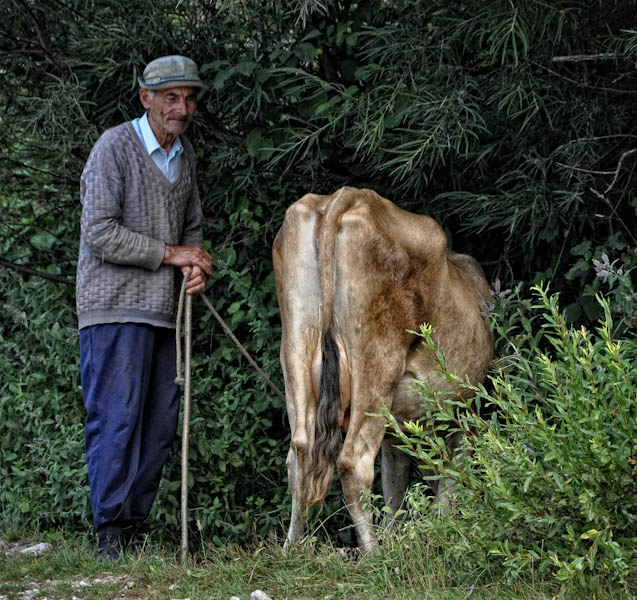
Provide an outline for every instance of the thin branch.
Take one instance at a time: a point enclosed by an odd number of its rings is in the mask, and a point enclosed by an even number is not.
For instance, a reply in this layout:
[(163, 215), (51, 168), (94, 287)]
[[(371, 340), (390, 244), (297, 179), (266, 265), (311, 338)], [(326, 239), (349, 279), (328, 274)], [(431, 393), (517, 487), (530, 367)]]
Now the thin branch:
[[(608, 215), (597, 214), (594, 216), (604, 219), (611, 220), (615, 209), (609, 199), (603, 194), (593, 188), (589, 188), (592, 193), (598, 198), (604, 202), (611, 210), (611, 214), (607, 216)], [(622, 219), (618, 219), (619, 222), (633, 242), (633, 243), (637, 242), (637, 239), (634, 234), (631, 230)]]
[(626, 158), (637, 153), (637, 148), (624, 152), (620, 158), (614, 173), (615, 175), (611, 183), (603, 193), (606, 194), (613, 188), (617, 181), (623, 163)]
[(68, 278), (48, 273), (44, 271), (38, 270), (0, 258), (0, 266), (17, 272), (38, 277), (60, 283), (71, 285), (75, 285), (74, 281)]
[(562, 163), (555, 160), (556, 165), (575, 171), (591, 174), (602, 175), (612, 175), (616, 171), (599, 171), (580, 168)]
[(31, 171), (40, 173), (55, 178), (52, 180), (64, 183), (68, 183), (69, 179), (73, 179), (65, 176), (59, 176), (59, 174), (53, 171), (48, 171), (42, 168), (38, 167), (28, 164), (23, 161), (15, 159), (11, 157), (0, 155), (0, 163), (4, 162), (3, 161), (11, 163), (23, 169)]
[(531, 61), (531, 63), (559, 78), (569, 82), (577, 86), (588, 89), (598, 90), (621, 94), (637, 94), (637, 90), (613, 88), (601, 86), (590, 85), (565, 76), (562, 74), (536, 61)]
[(576, 143), (594, 141), (617, 138), (637, 138), (637, 135), (631, 134), (613, 134), (611, 135), (597, 136), (580, 138), (569, 140), (568, 144)]
[(24, 10), (29, 16), (32, 22), (40, 45), (48, 62), (50, 63), (54, 70), (61, 75), (64, 71), (64, 67), (71, 72), (70, 66), (60, 61), (51, 45), (51, 41), (47, 34), (45, 27), (43, 23), (25, 0), (16, 0), (16, 2), (22, 6)]
[(18, 2), (29, 15), (33, 24), (42, 49), (47, 57), (54, 66), (57, 66), (49, 41), (42, 27), (41, 23), (29, 6), (24, 0), (18, 0)]
[(41, 55), (45, 57), (47, 56), (44, 50), (36, 49), (19, 48), (17, 49), (4, 51), (0, 51), (0, 56), (7, 56), (18, 55), (30, 57), (37, 55)]
[(556, 56), (552, 58), (552, 62), (556, 63), (573, 62), (593, 61), (600, 60), (611, 60), (618, 57), (623, 58), (628, 58), (614, 53), (600, 53), (598, 54), (584, 55)]

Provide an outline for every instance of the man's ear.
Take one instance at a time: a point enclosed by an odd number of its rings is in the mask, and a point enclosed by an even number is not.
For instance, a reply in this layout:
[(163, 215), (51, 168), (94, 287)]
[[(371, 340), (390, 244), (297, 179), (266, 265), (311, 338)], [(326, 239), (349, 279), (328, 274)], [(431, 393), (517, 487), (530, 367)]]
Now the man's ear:
[(141, 88), (139, 92), (139, 97), (142, 105), (145, 109), (149, 109), (150, 105), (148, 90), (144, 88)]

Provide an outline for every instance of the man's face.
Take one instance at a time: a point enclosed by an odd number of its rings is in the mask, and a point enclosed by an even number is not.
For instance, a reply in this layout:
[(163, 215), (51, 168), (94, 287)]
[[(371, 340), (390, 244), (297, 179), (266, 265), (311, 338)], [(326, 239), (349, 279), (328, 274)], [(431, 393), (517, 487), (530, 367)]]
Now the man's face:
[(156, 90), (154, 95), (149, 93), (147, 89), (140, 89), (140, 99), (148, 114), (149, 122), (160, 144), (167, 136), (173, 138), (179, 135), (185, 131), (196, 111), (197, 88), (189, 87), (176, 87), (162, 90)]

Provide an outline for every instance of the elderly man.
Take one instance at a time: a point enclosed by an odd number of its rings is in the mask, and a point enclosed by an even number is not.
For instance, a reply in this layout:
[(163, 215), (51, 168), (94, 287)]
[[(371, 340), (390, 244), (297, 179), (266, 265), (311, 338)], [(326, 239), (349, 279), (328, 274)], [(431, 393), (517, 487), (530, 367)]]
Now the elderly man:
[(207, 275), (212, 273), (212, 257), (202, 246), (202, 211), (197, 188), (195, 158), (192, 146), (183, 134), (196, 112), (197, 93), (206, 88), (193, 61), (183, 56), (169, 56), (150, 61), (139, 80), (141, 102), (146, 111), (142, 117), (107, 130), (94, 145), (81, 177), (82, 218), (76, 294), (80, 336), (81, 381), (86, 412), (85, 441), (94, 523), (98, 536), (98, 558), (111, 561), (121, 557), (137, 525), (147, 517), (158, 489), (162, 470), (176, 433), (179, 408), (179, 390), (175, 383), (175, 329), (176, 304), (183, 271), (192, 270), (186, 291), (193, 295), (205, 289)]

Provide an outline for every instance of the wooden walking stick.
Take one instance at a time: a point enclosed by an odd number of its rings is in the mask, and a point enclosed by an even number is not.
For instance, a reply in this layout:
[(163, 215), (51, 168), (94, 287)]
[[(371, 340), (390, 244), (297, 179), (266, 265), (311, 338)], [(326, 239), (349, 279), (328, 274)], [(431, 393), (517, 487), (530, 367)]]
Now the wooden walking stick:
[[(182, 448), (181, 510), (182, 544), (182, 565), (186, 565), (188, 554), (188, 473), (190, 409), (191, 401), (191, 358), (192, 336), (192, 296), (185, 293), (186, 285), (191, 273), (190, 269), (184, 275), (179, 298), (176, 328), (177, 374), (176, 382), (184, 388)], [(205, 295), (199, 295), (227, 334), (246, 358), (251, 365), (278, 396), (285, 400), (284, 395), (263, 371), (239, 341)], [(181, 366), (181, 335), (182, 313), (184, 313), (184, 300), (185, 298), (184, 369), (184, 378), (180, 376)]]
[[(180, 293), (176, 329), (177, 365), (177, 383), (183, 386), (184, 394), (182, 433), (181, 493), (181, 559), (182, 565), (186, 564), (188, 556), (188, 476), (190, 415), (191, 395), (191, 358), (192, 336), (192, 296), (185, 293), (186, 284), (192, 271), (187, 271), (184, 276)], [(180, 353), (181, 324), (185, 296), (184, 377), (180, 376), (181, 358)]]

